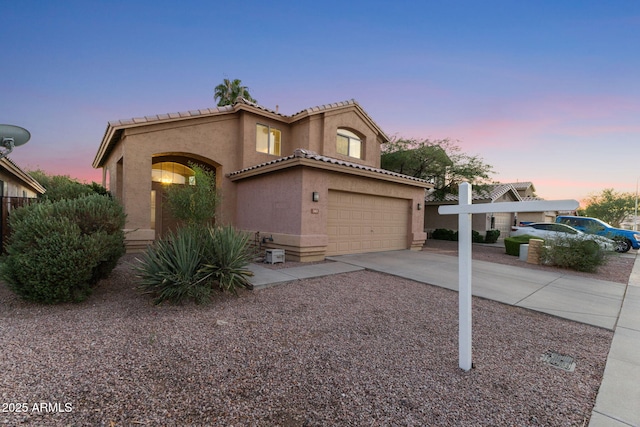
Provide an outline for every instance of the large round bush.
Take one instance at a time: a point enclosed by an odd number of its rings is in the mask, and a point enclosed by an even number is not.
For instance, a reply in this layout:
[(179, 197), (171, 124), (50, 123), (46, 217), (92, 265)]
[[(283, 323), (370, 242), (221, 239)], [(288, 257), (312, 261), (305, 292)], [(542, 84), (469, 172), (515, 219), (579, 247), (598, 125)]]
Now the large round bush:
[(92, 286), (110, 273), (124, 252), (124, 235), (122, 230), (125, 218), (121, 205), (108, 197), (96, 194), (76, 199), (51, 202), (45, 201), (13, 211), (10, 218), (11, 233), (0, 271), (0, 275), (14, 292), (24, 299), (43, 303), (76, 302), (84, 300), (91, 292)]

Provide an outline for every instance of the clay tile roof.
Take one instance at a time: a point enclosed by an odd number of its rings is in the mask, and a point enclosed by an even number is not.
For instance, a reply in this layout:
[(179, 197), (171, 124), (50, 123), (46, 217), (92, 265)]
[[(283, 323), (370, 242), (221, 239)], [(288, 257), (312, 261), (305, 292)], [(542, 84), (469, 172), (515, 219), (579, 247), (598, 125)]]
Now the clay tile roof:
[[(495, 184), (489, 186), (486, 188), (472, 189), (472, 200), (489, 200), (493, 202), (508, 192), (513, 190), (513, 194), (517, 197), (518, 201), (522, 201), (516, 190), (511, 184)], [(438, 198), (436, 194), (432, 193), (425, 196), (425, 202), (458, 202), (459, 198), (457, 194), (453, 194), (449, 193), (445, 194), (444, 198)]]
[(292, 115), (294, 116), (305, 113), (312, 114), (310, 113), (315, 113), (323, 111), (330, 109), (352, 105), (358, 105), (355, 100), (352, 99), (350, 100), (316, 106), (304, 109)]
[[(234, 107), (233, 105), (227, 105), (219, 107), (194, 110), (183, 112), (174, 112), (156, 115), (110, 121), (108, 123), (111, 127), (139, 124), (152, 123), (158, 121), (173, 119), (186, 118), (232, 111)], [(259, 109), (263, 111), (283, 117), (292, 117), (304, 113), (315, 113), (335, 108), (343, 107), (351, 105), (358, 105), (356, 101), (352, 100), (322, 105), (305, 109), (291, 116), (287, 116), (253, 102), (247, 100), (243, 98), (238, 98), (235, 104), (242, 104), (251, 106)]]
[(259, 109), (263, 111), (283, 117), (288, 117), (286, 116), (273, 110), (267, 108), (256, 103), (247, 100), (244, 98), (240, 97), (236, 99), (236, 104), (238, 103), (248, 105)]
[(533, 186), (532, 182), (525, 181), (527, 182), (522, 182), (508, 183), (510, 184), (517, 190), (525, 190)]
[(292, 155), (280, 158), (274, 160), (249, 167), (231, 173), (227, 176), (235, 176), (247, 171), (259, 169), (274, 164), (284, 162), (298, 158), (301, 158), (343, 166), (347, 168), (351, 168), (373, 172), (381, 174), (405, 179), (425, 184), (429, 183), (428, 181), (394, 172), (387, 170), (355, 163), (320, 155), (313, 151), (299, 148), (295, 150)]
[(187, 112), (174, 112), (141, 117), (127, 119), (123, 119), (111, 121), (108, 122), (109, 126), (113, 127), (130, 125), (151, 123), (165, 120), (196, 117), (204, 115), (230, 111), (232, 110), (232, 106), (225, 106), (221, 107), (186, 111)]

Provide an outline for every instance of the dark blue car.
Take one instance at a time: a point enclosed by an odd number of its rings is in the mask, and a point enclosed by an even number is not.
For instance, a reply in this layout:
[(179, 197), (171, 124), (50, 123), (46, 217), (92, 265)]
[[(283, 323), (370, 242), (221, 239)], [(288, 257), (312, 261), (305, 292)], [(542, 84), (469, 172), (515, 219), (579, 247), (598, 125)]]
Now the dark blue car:
[(586, 233), (599, 235), (607, 237), (617, 242), (616, 252), (628, 252), (631, 248), (636, 249), (640, 249), (640, 232), (636, 231), (622, 229), (613, 227), (605, 222), (595, 218), (574, 216), (557, 216), (556, 223), (566, 224)]

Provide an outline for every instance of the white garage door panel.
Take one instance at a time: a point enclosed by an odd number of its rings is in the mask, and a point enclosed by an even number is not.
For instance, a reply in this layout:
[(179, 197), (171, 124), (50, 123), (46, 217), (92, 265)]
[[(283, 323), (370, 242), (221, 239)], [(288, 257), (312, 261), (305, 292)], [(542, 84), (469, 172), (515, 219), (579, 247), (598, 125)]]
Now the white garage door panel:
[(500, 237), (504, 238), (508, 236), (511, 230), (513, 214), (509, 213), (495, 213), (494, 216), (494, 223), (495, 229), (500, 230)]
[(409, 218), (409, 204), (407, 200), (345, 192), (329, 191), (329, 211), (327, 229), (329, 240), (327, 255), (334, 255), (352, 253), (404, 249), (408, 247), (407, 238)]

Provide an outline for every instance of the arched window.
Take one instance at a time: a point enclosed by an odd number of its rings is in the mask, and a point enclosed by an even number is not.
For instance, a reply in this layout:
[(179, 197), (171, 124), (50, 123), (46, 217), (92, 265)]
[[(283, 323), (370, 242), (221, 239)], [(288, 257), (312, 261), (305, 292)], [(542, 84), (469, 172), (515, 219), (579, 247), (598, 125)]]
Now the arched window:
[(360, 159), (362, 158), (362, 141), (359, 136), (352, 132), (348, 130), (339, 128), (337, 132), (337, 153), (340, 154)]
[(159, 182), (163, 184), (186, 184), (195, 185), (195, 175), (192, 169), (179, 163), (173, 162), (160, 162), (152, 165), (152, 182)]

